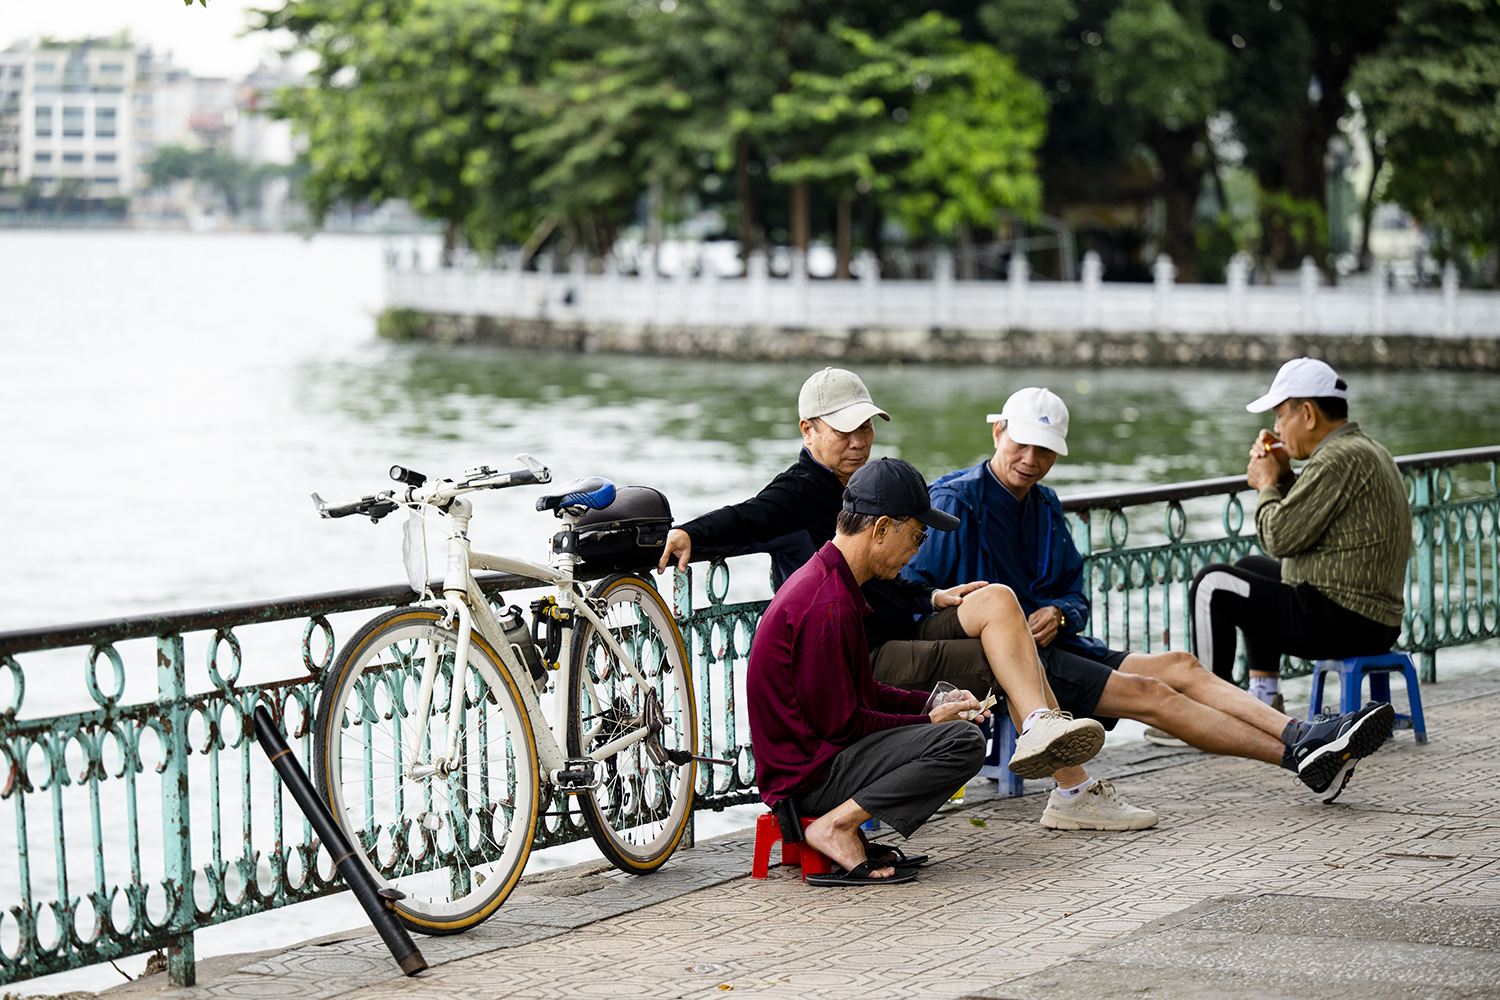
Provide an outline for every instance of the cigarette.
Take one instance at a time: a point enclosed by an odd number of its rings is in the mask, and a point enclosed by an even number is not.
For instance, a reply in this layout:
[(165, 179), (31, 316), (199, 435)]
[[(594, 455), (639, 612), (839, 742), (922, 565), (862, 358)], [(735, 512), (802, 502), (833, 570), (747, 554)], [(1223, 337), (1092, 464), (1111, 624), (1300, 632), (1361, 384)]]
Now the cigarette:
[(1273, 449), (1282, 449), (1285, 447), (1282, 441), (1271, 441), (1263, 443), (1263, 449), (1268, 452)]

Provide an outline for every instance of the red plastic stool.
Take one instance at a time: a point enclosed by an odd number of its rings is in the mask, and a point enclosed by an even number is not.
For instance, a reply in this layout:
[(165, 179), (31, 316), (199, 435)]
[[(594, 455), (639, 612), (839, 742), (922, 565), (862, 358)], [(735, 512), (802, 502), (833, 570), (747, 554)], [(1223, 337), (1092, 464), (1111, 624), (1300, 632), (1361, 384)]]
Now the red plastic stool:
[[(829, 874), (832, 866), (826, 857), (809, 846), (805, 842), (790, 844), (784, 842), (779, 822), (774, 813), (769, 812), (759, 816), (757, 823), (752, 878), (765, 879), (768, 873), (771, 851), (777, 842), (782, 842), (782, 865), (801, 866), (804, 881), (807, 874)], [(819, 817), (801, 817), (801, 823), (804, 830)]]

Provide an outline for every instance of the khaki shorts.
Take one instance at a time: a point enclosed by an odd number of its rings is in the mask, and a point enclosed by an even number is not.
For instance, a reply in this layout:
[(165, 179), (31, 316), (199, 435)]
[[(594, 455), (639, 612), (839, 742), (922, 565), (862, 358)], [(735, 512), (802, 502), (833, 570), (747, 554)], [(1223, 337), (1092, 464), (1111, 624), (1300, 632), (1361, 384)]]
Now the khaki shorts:
[(918, 625), (918, 638), (914, 640), (895, 640), (882, 644), (871, 655), (874, 679), (880, 683), (903, 689), (930, 692), (937, 682), (945, 681), (969, 692), (982, 701), (990, 691), (1001, 697), (980, 640), (968, 637), (959, 621), (958, 608), (954, 606), (943, 609), (923, 619)]

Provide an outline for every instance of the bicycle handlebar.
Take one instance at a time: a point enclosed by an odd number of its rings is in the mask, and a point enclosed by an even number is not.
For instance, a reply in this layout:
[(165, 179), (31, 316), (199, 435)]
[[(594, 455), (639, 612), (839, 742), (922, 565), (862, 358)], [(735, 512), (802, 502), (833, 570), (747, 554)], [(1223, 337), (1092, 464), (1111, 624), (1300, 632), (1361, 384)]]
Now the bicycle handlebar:
[(531, 455), (523, 453), (516, 456), (525, 468), (501, 474), (485, 465), (466, 470), (458, 480), (443, 479), (426, 486), (426, 477), (400, 466), (390, 467), (391, 478), (409, 485), (401, 491), (386, 490), (340, 504), (329, 504), (315, 492), (311, 496), (319, 515), (324, 518), (340, 518), (355, 514), (364, 514), (377, 521), (404, 504), (426, 504), (444, 508), (454, 498), (466, 493), (484, 489), (497, 489), (523, 485), (544, 484), (551, 481), (550, 470)]

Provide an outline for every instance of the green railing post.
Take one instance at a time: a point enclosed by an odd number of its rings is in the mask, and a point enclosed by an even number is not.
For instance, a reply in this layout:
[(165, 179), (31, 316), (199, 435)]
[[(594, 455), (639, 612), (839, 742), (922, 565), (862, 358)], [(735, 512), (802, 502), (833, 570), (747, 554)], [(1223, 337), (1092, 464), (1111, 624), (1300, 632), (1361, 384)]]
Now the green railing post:
[(1416, 567), (1418, 603), (1414, 621), (1420, 624), (1420, 635), (1413, 637), (1420, 652), (1419, 663), (1419, 677), (1422, 682), (1435, 682), (1435, 664), (1437, 640), (1436, 597), (1435, 590), (1437, 538), (1437, 513), (1434, 508), (1436, 471), (1431, 469), (1418, 471), (1414, 478), (1413, 515), (1418, 527), (1416, 534)]
[[(1086, 509), (1073, 512), (1071, 519), (1071, 535), (1075, 546), (1083, 558), (1083, 581), (1085, 595), (1089, 597), (1091, 608), (1093, 604), (1095, 566), (1091, 558), (1092, 549), (1091, 511)], [(1091, 635), (1094, 631), (1091, 620), (1086, 626), (1086, 632)]]
[(191, 851), (189, 784), (189, 744), (187, 726), (184, 643), (180, 634), (158, 637), (158, 702), (161, 706), (161, 725), (163, 761), (161, 802), (163, 831), (164, 874), (169, 899), (165, 924), (172, 937), (168, 949), (168, 972), (173, 986), (194, 986), (196, 981), (193, 927), (196, 922)]

